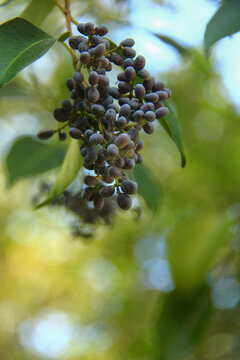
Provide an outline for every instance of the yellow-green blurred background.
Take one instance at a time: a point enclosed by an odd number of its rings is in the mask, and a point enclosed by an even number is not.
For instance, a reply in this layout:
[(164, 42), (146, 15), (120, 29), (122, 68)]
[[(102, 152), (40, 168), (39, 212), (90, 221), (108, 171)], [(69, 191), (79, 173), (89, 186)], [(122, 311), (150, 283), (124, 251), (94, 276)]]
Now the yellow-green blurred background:
[[(173, 49), (154, 37), (145, 25), (151, 23), (151, 12), (144, 18), (139, 9), (147, 6), (152, 12), (159, 11), (159, 21), (151, 31), (171, 35), (171, 31), (164, 30), (164, 19), (166, 8), (189, 23), (188, 29), (190, 33), (193, 22), (188, 13), (178, 13), (179, 1), (90, 1), (72, 1), (72, 12), (79, 21), (94, 20), (96, 24), (105, 23), (109, 25), (111, 38), (117, 41), (136, 34), (136, 50), (147, 57), (147, 67), (159, 79), (163, 79), (173, 91), (172, 102), (181, 125), (188, 165), (182, 170), (177, 148), (159, 125), (152, 136), (143, 134), (145, 145), (143, 152), (145, 163), (156, 177), (161, 199), (157, 213), (153, 214), (142, 198), (135, 199), (135, 208), (142, 207), (142, 211), (119, 212), (111, 226), (98, 225), (92, 237), (73, 236), (71, 226), (75, 217), (64, 209), (48, 207), (33, 211), (32, 199), (38, 194), (41, 179), (54, 180), (55, 171), (37, 177), (20, 180), (9, 189), (3, 161), (15, 137), (25, 134), (34, 135), (41, 126), (52, 126), (52, 111), (67, 95), (65, 80), (73, 71), (70, 57), (61, 44), (57, 44), (45, 57), (22, 72), (11, 84), (0, 90), (0, 149), (2, 157), (0, 178), (0, 360), (40, 359), (155, 360), (179, 359), (184, 360), (238, 360), (240, 356), (240, 295), (239, 262), (240, 238), (239, 224), (240, 214), (240, 126), (237, 106), (231, 98), (223, 79), (221, 68), (217, 67), (213, 55), (207, 61), (197, 39), (195, 47), (189, 39), (190, 56), (182, 57)], [(64, 30), (64, 19), (58, 9), (54, 9), (40, 27), (55, 36)], [(20, 14), (28, 2), (15, 0), (0, 9), (1, 22)], [(210, 8), (204, 19), (209, 20), (217, 3), (197, 0), (196, 6), (205, 8), (209, 2)], [(179, 30), (179, 42), (187, 44), (187, 37)], [(203, 34), (205, 20), (200, 23)]]

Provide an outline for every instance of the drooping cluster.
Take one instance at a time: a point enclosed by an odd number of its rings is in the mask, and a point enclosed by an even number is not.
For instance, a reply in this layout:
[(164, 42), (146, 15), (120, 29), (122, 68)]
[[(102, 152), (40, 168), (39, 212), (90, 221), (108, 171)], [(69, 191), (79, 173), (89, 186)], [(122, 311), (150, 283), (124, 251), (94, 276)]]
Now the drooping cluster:
[[(134, 169), (135, 165), (143, 163), (143, 158), (140, 152), (145, 144), (140, 137), (140, 130), (151, 135), (154, 131), (154, 120), (166, 117), (169, 112), (168, 107), (164, 106), (164, 101), (171, 97), (171, 90), (167, 89), (163, 81), (156, 81), (145, 68), (145, 58), (140, 55), (136, 56), (136, 52), (133, 48), (135, 43), (133, 39), (125, 39), (118, 46), (104, 36), (109, 32), (106, 24), (95, 27), (93, 23), (80, 23), (77, 27), (81, 35), (69, 37), (69, 46), (80, 54), (73, 77), (66, 80), (66, 85), (69, 90), (71, 100), (63, 100), (61, 107), (56, 108), (53, 115), (58, 122), (63, 123), (58, 129), (54, 130), (46, 128), (39, 130), (38, 135), (39, 139), (47, 139), (57, 132), (60, 140), (65, 140), (67, 134), (62, 130), (69, 126), (68, 132), (71, 137), (80, 141), (80, 151), (83, 158), (85, 169), (89, 170), (89, 174), (85, 176), (84, 181), (86, 186), (82, 192), (82, 199), (86, 201), (92, 201), (95, 208), (99, 209), (103, 208), (105, 199), (110, 198), (114, 195), (120, 208), (126, 210), (130, 208), (132, 204), (131, 195), (135, 194), (138, 189), (137, 183), (128, 179), (128, 170)], [(108, 74), (114, 67), (119, 69), (115, 86), (111, 86)]]
[[(68, 218), (71, 224), (72, 234), (76, 236), (80, 235), (87, 238), (93, 236), (99, 224), (112, 225), (117, 208), (115, 196), (104, 201), (104, 205), (101, 209), (97, 209), (83, 199), (83, 189), (76, 192), (72, 189), (67, 189), (60, 195), (50, 202), (49, 206), (56, 207), (63, 207), (69, 212), (75, 216)], [(39, 193), (34, 197), (33, 201), (33, 205), (38, 205), (42, 198), (51, 191), (52, 185), (42, 181), (39, 185)]]

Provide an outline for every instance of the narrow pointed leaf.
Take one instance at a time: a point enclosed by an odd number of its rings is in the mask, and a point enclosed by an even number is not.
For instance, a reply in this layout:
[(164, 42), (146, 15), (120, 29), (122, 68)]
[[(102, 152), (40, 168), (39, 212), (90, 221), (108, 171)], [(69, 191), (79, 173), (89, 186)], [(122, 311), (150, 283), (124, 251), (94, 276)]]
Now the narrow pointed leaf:
[(47, 16), (53, 9), (55, 6), (55, 4), (53, 0), (40, 0), (42, 1), (36, 0), (31, 0), (21, 14), (21, 17), (29, 21), (35, 25), (40, 26)]
[(204, 40), (205, 46), (205, 51), (208, 56), (211, 46), (219, 40), (225, 37), (233, 34), (240, 31), (240, 4), (239, 0), (230, 0), (222, 4), (222, 5), (210, 20), (206, 28)]
[(190, 49), (186, 47), (185, 47), (181, 44), (175, 40), (168, 36), (159, 34), (153, 34), (157, 37), (162, 41), (168, 45), (169, 45), (179, 52), (180, 55), (184, 57), (190, 55)]
[(162, 193), (160, 189), (160, 187), (154, 175), (149, 168), (144, 165), (136, 165), (134, 169), (134, 176), (135, 180), (138, 184), (138, 194), (142, 196), (146, 202), (149, 208), (155, 212), (158, 210), (162, 200)]
[(55, 183), (51, 190), (49, 195), (47, 199), (41, 203), (36, 207), (37, 209), (42, 207), (48, 204), (55, 198), (63, 192), (74, 180), (78, 174), (81, 167), (82, 167), (83, 159), (80, 152), (80, 144), (78, 140), (72, 140), (69, 146), (63, 162), (59, 172)]
[(166, 106), (169, 108), (169, 115), (165, 118), (159, 120), (159, 121), (163, 127), (164, 128), (175, 143), (180, 153), (181, 159), (181, 166), (185, 168), (186, 162), (186, 157), (184, 151), (183, 143), (182, 139), (181, 130), (175, 114), (174, 112), (167, 101), (165, 101)]
[(41, 30), (26, 20), (22, 18), (17, 17), (6, 22), (0, 25), (0, 87), (1, 87), (9, 82), (24, 68), (35, 61), (48, 51), (52, 47), (56, 40), (51, 36)]
[(16, 140), (11, 147), (6, 157), (5, 162), (5, 166), (7, 174), (8, 184), (11, 185), (20, 179), (26, 177), (35, 175), (40, 174), (58, 166), (61, 164), (64, 156), (65, 150), (63, 147), (57, 146), (53, 146), (46, 143), (41, 142), (33, 138), (28, 136), (24, 136)]

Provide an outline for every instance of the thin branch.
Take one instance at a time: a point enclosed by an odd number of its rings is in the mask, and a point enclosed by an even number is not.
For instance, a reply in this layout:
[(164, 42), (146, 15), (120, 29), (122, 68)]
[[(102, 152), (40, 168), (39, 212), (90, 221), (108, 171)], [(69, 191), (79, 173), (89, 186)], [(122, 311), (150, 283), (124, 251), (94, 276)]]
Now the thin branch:
[(67, 27), (71, 35), (72, 35), (71, 20), (70, 4), (70, 0), (65, 0), (65, 12)]
[[(56, 0), (53, 0), (56, 5), (66, 17), (66, 14), (67, 16), (65, 8)], [(76, 25), (80, 24), (77, 22), (79, 21), (77, 21), (72, 17), (70, 11), (69, 13), (70, 21)]]

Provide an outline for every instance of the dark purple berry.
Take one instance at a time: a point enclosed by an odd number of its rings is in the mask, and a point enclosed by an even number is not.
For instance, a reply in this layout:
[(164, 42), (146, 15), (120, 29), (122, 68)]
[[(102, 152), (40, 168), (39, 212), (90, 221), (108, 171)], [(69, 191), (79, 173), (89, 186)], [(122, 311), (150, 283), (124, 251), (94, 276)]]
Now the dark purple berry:
[(91, 87), (88, 92), (88, 97), (89, 101), (94, 103), (98, 101), (100, 97), (99, 91), (94, 87)]
[(135, 91), (134, 89), (136, 97), (140, 100), (144, 98), (146, 93), (146, 91), (143, 85), (141, 84), (137, 84), (135, 87)]
[(149, 80), (151, 76), (148, 70), (144, 69), (143, 69), (139, 71), (138, 71), (137, 75), (141, 77), (141, 78), (145, 80)]
[(120, 177), (122, 173), (120, 168), (119, 168), (115, 166), (110, 166), (109, 171), (109, 175), (114, 178)]
[(134, 65), (135, 69), (140, 70), (144, 68), (145, 64), (145, 58), (143, 57), (144, 56), (138, 55), (135, 60), (134, 63)]
[(129, 143), (131, 139), (129, 135), (125, 133), (118, 135), (115, 140), (114, 142), (116, 146), (120, 149), (122, 149)]
[(87, 35), (85, 27), (85, 23), (79, 23), (77, 26), (78, 31), (82, 34), (85, 35)]
[(155, 120), (156, 118), (156, 114), (152, 111), (147, 111), (144, 115), (144, 117), (146, 120), (151, 122)]
[(62, 104), (62, 108), (67, 112), (70, 112), (72, 109), (72, 105), (71, 101), (66, 99), (67, 100), (63, 100), (61, 106)]
[(124, 40), (119, 44), (125, 47), (133, 47), (135, 43), (134, 39), (130, 38), (128, 38)]
[(99, 133), (94, 133), (96, 134), (92, 134), (89, 138), (89, 143), (93, 145), (101, 144), (102, 143), (104, 138), (103, 139), (103, 135)]
[(115, 190), (113, 187), (109, 186), (105, 186), (101, 188), (100, 192), (99, 192), (102, 197), (104, 198), (108, 198), (112, 196), (114, 194)]
[(88, 201), (92, 201), (94, 194), (94, 189), (92, 187), (88, 187), (84, 189), (82, 193), (82, 196), (83, 200)]
[(157, 94), (160, 101), (163, 101), (168, 99), (168, 94), (167, 92), (163, 90), (158, 90), (160, 91), (156, 91), (155, 94)]
[(69, 135), (74, 139), (80, 139), (82, 137), (82, 133), (81, 132), (78, 128), (74, 127), (71, 127), (69, 130)]
[(85, 51), (84, 51), (82, 52), (81, 52), (80, 56), (80, 60), (82, 63), (83, 64), (88, 64), (90, 61), (90, 56), (89, 52)]
[(122, 191), (127, 194), (135, 194), (137, 192), (138, 188), (138, 187), (137, 183), (131, 180), (126, 180), (122, 182), (121, 187)]
[(104, 36), (108, 33), (108, 29), (107, 25), (103, 24), (99, 26), (98, 26), (96, 30), (96, 33), (100, 35), (100, 36)]
[(58, 135), (59, 141), (63, 141), (66, 140), (67, 136), (66, 132), (59, 132)]
[(127, 58), (125, 59), (123, 64), (124, 68), (125, 69), (130, 66), (134, 67), (134, 60), (130, 58)]
[(161, 107), (157, 109), (155, 113), (156, 114), (156, 118), (159, 119), (167, 117), (169, 113), (169, 109), (166, 107)]
[(125, 76), (127, 80), (128, 82), (129, 80), (129, 82), (134, 80), (136, 76), (136, 73), (134, 67), (130, 66), (126, 68), (125, 71)]
[(161, 80), (156, 82), (155, 83), (152, 89), (154, 93), (155, 92), (161, 90), (163, 90), (164, 89), (166, 85), (164, 81)]
[(134, 58), (136, 55), (136, 51), (130, 47), (124, 47), (122, 51), (124, 56), (127, 58)]
[(91, 107), (91, 111), (94, 115), (103, 116), (105, 112), (105, 110), (104, 106), (103, 106), (99, 104), (93, 104)]
[(133, 169), (135, 166), (135, 161), (133, 159), (127, 158), (125, 160), (124, 169), (129, 170)]
[(94, 31), (94, 27), (95, 27), (94, 23), (90, 22), (87, 22), (85, 25), (84, 29), (87, 36), (88, 35), (92, 35)]
[(146, 132), (144, 133), (151, 134), (154, 132), (154, 124), (153, 126), (152, 122), (147, 122), (145, 123), (147, 124), (143, 125), (143, 130)]
[(54, 132), (52, 129), (48, 128), (43, 128), (39, 130), (37, 134), (37, 137), (42, 140), (45, 140), (51, 138), (53, 136)]
[(114, 53), (111, 58), (112, 61), (115, 65), (122, 66), (124, 61), (123, 57), (115, 53)]
[(122, 193), (118, 195), (117, 200), (118, 205), (121, 209), (126, 210), (130, 209), (132, 204), (132, 200), (131, 199), (128, 195)]
[(56, 120), (60, 122), (64, 122), (68, 121), (68, 116), (65, 110), (61, 108), (56, 108), (54, 111), (53, 115)]
[(66, 85), (69, 90), (70, 91), (74, 89), (75, 88), (75, 84), (73, 79), (71, 78), (67, 78), (66, 83)]
[(102, 43), (98, 44), (95, 48), (95, 56), (99, 58), (103, 56), (104, 55), (106, 51), (106, 47), (104, 43)]
[(120, 81), (118, 84), (118, 86), (120, 93), (124, 94), (130, 92), (131, 88), (131, 86), (128, 82)]
[(108, 155), (112, 157), (114, 157), (118, 155), (119, 155), (119, 151), (118, 147), (114, 144), (109, 144), (107, 148)]
[(96, 177), (94, 176), (89, 175), (84, 178), (84, 183), (89, 186), (95, 186), (96, 184)]

